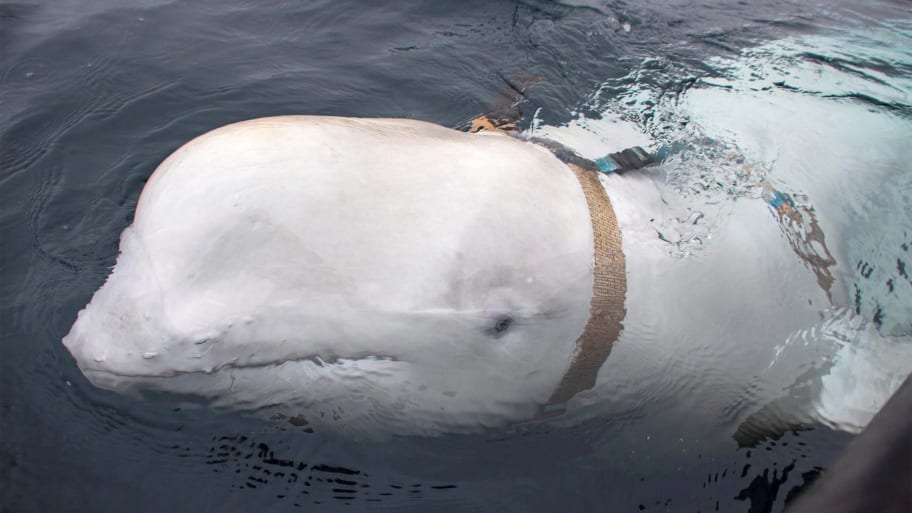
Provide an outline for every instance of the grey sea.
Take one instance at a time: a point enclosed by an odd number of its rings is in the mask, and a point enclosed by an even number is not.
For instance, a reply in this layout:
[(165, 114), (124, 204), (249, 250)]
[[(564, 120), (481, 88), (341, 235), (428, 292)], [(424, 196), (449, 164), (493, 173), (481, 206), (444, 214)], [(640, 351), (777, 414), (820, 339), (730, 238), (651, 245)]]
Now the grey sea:
[[(836, 404), (871, 404), (861, 386), (894, 388), (899, 382), (879, 379), (889, 366), (912, 369), (912, 80), (912, 4), (907, 0), (738, 0), (396, 1), (80, 0), (0, 1), (0, 510), (11, 512), (509, 511), (520, 512), (780, 512), (830, 465), (858, 429)], [(579, 133), (598, 143), (619, 123), (648, 140), (664, 162), (644, 171), (677, 193), (655, 230), (675, 262), (697, 262), (712, 249), (734, 207), (747, 200), (766, 201), (771, 222), (784, 202), (821, 221), (796, 230), (783, 220), (782, 242), (805, 258), (795, 264), (828, 290), (830, 304), (820, 309), (820, 323), (764, 345), (726, 338), (700, 341), (702, 368), (685, 381), (664, 383), (661, 373), (623, 377), (625, 386), (583, 405), (580, 419), (464, 434), (362, 441), (292, 430), (232, 412), (174, 406), (166, 397), (139, 401), (92, 387), (60, 341), (115, 264), (120, 233), (130, 224), (142, 186), (160, 162), (183, 143), (211, 129), (236, 121), (269, 115), (310, 114), (415, 118), (455, 128), (503, 104), (507, 97), (525, 133)], [(761, 397), (787, 397), (801, 385), (790, 379), (773, 391), (776, 376), (806, 376), (805, 371), (828, 375), (815, 406), (824, 415), (805, 417), (800, 424), (764, 422)], [(746, 187), (747, 167), (769, 187)], [(710, 392), (738, 378), (744, 383), (712, 398)], [(648, 347), (650, 330), (627, 326)], [(680, 369), (696, 360), (666, 363)], [(829, 237), (803, 236), (819, 229)]]

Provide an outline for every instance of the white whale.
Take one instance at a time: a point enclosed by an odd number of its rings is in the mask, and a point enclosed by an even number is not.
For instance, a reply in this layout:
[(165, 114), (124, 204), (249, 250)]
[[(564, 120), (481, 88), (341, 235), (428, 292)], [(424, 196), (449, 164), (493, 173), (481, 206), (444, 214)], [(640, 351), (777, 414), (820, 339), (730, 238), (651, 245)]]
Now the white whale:
[[(542, 146), (500, 133), (469, 134), (413, 120), (284, 116), (237, 123), (209, 132), (180, 148), (159, 166), (143, 189), (132, 225), (123, 232), (116, 268), (62, 340), (92, 384), (121, 392), (155, 390), (200, 396), (216, 407), (245, 410), (329, 431), (435, 434), (497, 426), (548, 416), (573, 401), (591, 405), (594, 394), (615, 399), (673, 397), (672, 389), (689, 382), (688, 396), (712, 412), (728, 409), (754, 367), (736, 363), (768, 359), (769, 340), (780, 342), (818, 322), (831, 292), (820, 287), (820, 275), (802, 266), (763, 201), (739, 202), (708, 250), (698, 260), (671, 257), (660, 222), (674, 200), (648, 175), (604, 176), (562, 161)], [(732, 365), (720, 367), (717, 356), (728, 357)]]
[(572, 364), (578, 340), (589, 318), (593, 286), (593, 231), (587, 202), (575, 173), (545, 149), (501, 134), (468, 134), (417, 121), (289, 116), (248, 121), (217, 129), (186, 144), (160, 165), (143, 189), (132, 226), (124, 230), (117, 266), (63, 340), (88, 378), (98, 386), (123, 391), (137, 388), (196, 393), (222, 406), (275, 410), (290, 416), (356, 417), (406, 430), (498, 424), (535, 416), (553, 395)]

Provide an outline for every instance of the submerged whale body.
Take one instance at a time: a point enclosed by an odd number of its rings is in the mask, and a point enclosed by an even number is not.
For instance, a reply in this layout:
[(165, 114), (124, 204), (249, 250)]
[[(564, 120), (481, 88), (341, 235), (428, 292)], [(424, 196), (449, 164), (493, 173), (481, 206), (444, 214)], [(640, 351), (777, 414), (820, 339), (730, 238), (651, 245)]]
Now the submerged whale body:
[(549, 403), (570, 369), (588, 321), (593, 290), (594, 236), (585, 194), (573, 171), (544, 148), (498, 133), (469, 134), (418, 121), (288, 116), (243, 122), (216, 129), (184, 145), (158, 167), (143, 189), (132, 225), (123, 232), (116, 267), (62, 340), (92, 384), (117, 391), (155, 390), (200, 395), (216, 406), (260, 411), (274, 417), (387, 427), (394, 432), (420, 432), (494, 425), (535, 417)]

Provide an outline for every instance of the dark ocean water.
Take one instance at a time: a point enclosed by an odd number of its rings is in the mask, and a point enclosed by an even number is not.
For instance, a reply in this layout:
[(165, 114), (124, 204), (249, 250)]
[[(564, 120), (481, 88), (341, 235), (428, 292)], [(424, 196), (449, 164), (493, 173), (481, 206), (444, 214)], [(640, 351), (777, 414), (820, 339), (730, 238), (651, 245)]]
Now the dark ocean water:
[[(658, 140), (673, 143), (676, 97), (732, 77), (730, 64), (779, 39), (827, 36), (846, 45), (828, 53), (798, 52), (801, 62), (822, 63), (872, 86), (852, 89), (846, 99), (900, 123), (910, 123), (912, 8), (908, 2), (793, 1), (499, 2), (214, 2), (62, 0), (46, 3), (0, 2), (0, 286), (0, 416), (0, 499), (4, 511), (381, 511), (782, 511), (785, 502), (828, 465), (852, 436), (820, 425), (748, 448), (704, 442), (698, 433), (684, 433), (663, 425), (654, 439), (616, 426), (644, 413), (635, 410), (556, 430), (521, 430), (487, 436), (452, 436), (359, 443), (293, 432), (240, 416), (141, 404), (94, 388), (87, 382), (60, 341), (115, 262), (119, 234), (130, 222), (142, 185), (160, 161), (188, 139), (226, 123), (267, 115), (294, 114), (407, 117), (456, 126), (493, 106), (504, 87), (533, 81), (520, 105), (523, 127), (535, 123), (558, 125), (582, 115), (597, 119), (609, 106)], [(884, 53), (853, 53), (853, 41), (870, 31), (891, 34), (866, 46)], [(899, 195), (912, 190), (907, 160)], [(800, 86), (806, 94), (829, 95), (827, 89)]]

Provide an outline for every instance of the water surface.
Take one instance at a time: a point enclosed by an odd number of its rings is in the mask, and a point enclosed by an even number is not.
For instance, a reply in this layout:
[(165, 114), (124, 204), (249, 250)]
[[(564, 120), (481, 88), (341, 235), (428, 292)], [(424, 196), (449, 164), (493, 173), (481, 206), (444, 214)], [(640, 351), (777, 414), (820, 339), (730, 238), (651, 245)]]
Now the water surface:
[[(912, 168), (912, 100), (912, 23), (906, 2), (791, 1), (505, 2), (157, 2), (66, 1), (0, 3), (0, 106), (0, 265), (2, 269), (0, 386), (2, 422), (2, 504), (9, 511), (387, 510), (392, 511), (781, 511), (786, 500), (819, 474), (851, 438), (829, 417), (812, 421), (814, 428), (740, 448), (731, 434), (765, 399), (790, 390), (796, 376), (811, 368), (877, 377), (910, 342), (912, 311)], [(798, 263), (803, 281), (789, 300), (829, 279), (831, 291), (815, 325), (795, 325), (781, 340), (684, 340), (681, 347), (704, 351), (671, 351), (641, 375), (614, 374), (614, 401), (581, 401), (579, 417), (480, 435), (360, 443), (287, 431), (253, 419), (201, 410), (176, 410), (163, 401), (138, 402), (92, 388), (59, 341), (115, 263), (119, 233), (129, 224), (142, 185), (160, 161), (184, 142), (209, 129), (246, 118), (293, 113), (417, 118), (455, 127), (493, 106), (506, 86), (532, 82), (519, 106), (523, 131), (576, 126), (594, 153), (609, 150), (621, 121), (667, 155), (665, 163), (642, 177), (663, 186), (668, 209), (657, 225), (669, 260), (686, 267), (711, 258), (731, 219), (751, 213), (771, 220), (770, 242), (789, 249), (790, 231), (780, 232), (764, 196), (766, 183), (816, 213), (833, 261), (822, 277)], [(619, 346), (605, 369), (645, 360), (644, 345)], [(645, 342), (661, 342), (647, 325), (629, 326)], [(844, 403), (823, 399), (817, 410), (846, 412)], [(663, 365), (686, 377), (686, 381), (666, 378)]]

